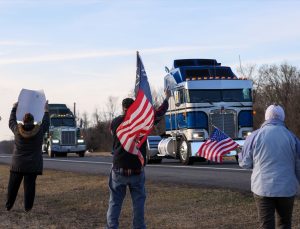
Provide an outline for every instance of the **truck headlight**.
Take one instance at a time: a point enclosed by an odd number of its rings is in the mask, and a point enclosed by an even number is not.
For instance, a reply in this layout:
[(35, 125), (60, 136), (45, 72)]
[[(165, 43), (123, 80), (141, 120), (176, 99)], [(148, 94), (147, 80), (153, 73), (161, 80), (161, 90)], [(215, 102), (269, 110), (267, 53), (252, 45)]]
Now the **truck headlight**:
[(195, 132), (192, 134), (192, 138), (198, 140), (204, 140), (205, 135), (204, 132), (200, 131), (199, 132)]
[(84, 141), (83, 139), (79, 139), (78, 138), (77, 143), (81, 144), (85, 142)]
[(57, 139), (52, 139), (52, 143), (54, 144), (58, 144), (59, 142), (59, 140)]
[(242, 131), (242, 137), (245, 138), (250, 135), (251, 135), (252, 132), (250, 131)]

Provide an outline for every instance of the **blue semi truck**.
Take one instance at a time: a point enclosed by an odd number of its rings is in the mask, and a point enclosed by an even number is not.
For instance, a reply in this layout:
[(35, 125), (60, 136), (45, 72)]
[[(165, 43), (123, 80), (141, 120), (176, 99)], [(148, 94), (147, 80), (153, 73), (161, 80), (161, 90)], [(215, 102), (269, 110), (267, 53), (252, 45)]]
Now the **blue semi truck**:
[[(239, 79), (233, 72), (230, 67), (223, 66), (214, 59), (179, 59), (174, 61), (172, 70), (167, 69), (167, 74), (164, 79), (164, 87), (171, 89), (172, 95), (169, 100), (169, 108), (165, 116), (165, 134), (161, 136), (148, 136), (147, 147), (147, 159), (150, 161), (160, 162), (164, 157), (179, 159), (185, 165), (192, 164), (194, 161), (204, 159), (198, 157), (197, 153), (200, 147), (208, 138), (215, 126), (229, 136), (242, 146), (246, 137), (253, 131), (252, 83), (252, 80)], [(236, 156), (238, 152), (232, 151), (227, 156)]]

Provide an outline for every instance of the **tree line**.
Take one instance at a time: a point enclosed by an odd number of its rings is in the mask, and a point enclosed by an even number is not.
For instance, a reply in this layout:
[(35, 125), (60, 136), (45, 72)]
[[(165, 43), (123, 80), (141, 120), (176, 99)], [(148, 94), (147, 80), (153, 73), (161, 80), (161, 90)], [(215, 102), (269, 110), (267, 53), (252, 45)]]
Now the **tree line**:
[[(253, 92), (254, 130), (260, 127), (264, 120), (264, 114), (267, 107), (271, 104), (276, 104), (280, 105), (284, 108), (286, 115), (286, 126), (300, 138), (300, 71), (298, 68), (287, 63), (281, 63), (283, 64), (265, 65), (258, 66), (252, 65), (242, 66), (237, 70), (240, 76), (253, 80)], [(112, 146), (112, 137), (110, 131), (110, 123), (112, 119), (121, 113), (121, 102), (118, 97), (110, 96), (107, 100), (105, 107), (101, 110), (96, 109), (91, 115), (91, 116), (86, 112), (77, 115), (82, 121), (82, 132), (87, 145), (87, 149), (91, 151), (110, 151)], [(162, 89), (152, 90), (153, 101), (155, 107), (159, 106), (163, 100), (164, 94)], [(0, 144), (0, 152), (11, 152), (13, 147), (13, 141), (2, 141)], [(164, 122), (160, 122), (154, 129), (152, 134), (164, 134)], [(133, 91), (130, 92), (128, 97), (133, 97)]]
[(272, 104), (280, 105), (284, 108), (286, 117), (285, 118), (286, 126), (300, 138), (300, 72), (298, 68), (287, 63), (285, 63), (278, 65), (264, 65), (257, 67), (254, 65), (247, 66), (238, 70), (244, 76), (253, 80), (253, 99), (254, 121), (254, 129), (259, 128), (263, 121), (266, 108)]

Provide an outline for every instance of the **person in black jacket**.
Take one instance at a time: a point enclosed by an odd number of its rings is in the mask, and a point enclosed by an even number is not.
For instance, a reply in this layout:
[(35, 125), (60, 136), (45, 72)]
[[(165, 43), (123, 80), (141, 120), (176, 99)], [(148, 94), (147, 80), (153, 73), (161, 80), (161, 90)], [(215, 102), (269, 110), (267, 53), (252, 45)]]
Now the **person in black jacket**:
[[(117, 136), (116, 131), (119, 126), (123, 121), (128, 108), (133, 104), (134, 100), (130, 98), (127, 98), (122, 101), (123, 114), (114, 119), (111, 124), (111, 130), (113, 137), (113, 165), (109, 179), (109, 188), (110, 192), (109, 207), (107, 213), (107, 224), (106, 228), (118, 228), (119, 224), (119, 218), (124, 198), (125, 198), (127, 185), (129, 188), (133, 205), (133, 228), (137, 228), (141, 229), (146, 228), (144, 220), (144, 206), (146, 198), (145, 187), (145, 176), (143, 167), (137, 155), (134, 155), (126, 151), (122, 146)], [(162, 119), (168, 108), (168, 100), (171, 94), (170, 90), (165, 90), (166, 98), (160, 107), (155, 111), (154, 118), (154, 124), (157, 124)], [(144, 157), (144, 161), (146, 161), (146, 142), (139, 149)]]
[(9, 126), (15, 137), (15, 148), (12, 157), (12, 161), (10, 169), (10, 174), (8, 186), (6, 208), (9, 211), (13, 206), (22, 180), (24, 177), (24, 203), (25, 211), (27, 212), (31, 210), (33, 206), (35, 195), (35, 184), (37, 176), (42, 174), (43, 169), (42, 146), (44, 135), (49, 128), (49, 121), (48, 102), (46, 102), (44, 116), (41, 124), (34, 125), (34, 118), (32, 114), (28, 113), (25, 114), (23, 120), (23, 124), (18, 124), (16, 118), (16, 112), (18, 103), (15, 103), (12, 109), (9, 121)]

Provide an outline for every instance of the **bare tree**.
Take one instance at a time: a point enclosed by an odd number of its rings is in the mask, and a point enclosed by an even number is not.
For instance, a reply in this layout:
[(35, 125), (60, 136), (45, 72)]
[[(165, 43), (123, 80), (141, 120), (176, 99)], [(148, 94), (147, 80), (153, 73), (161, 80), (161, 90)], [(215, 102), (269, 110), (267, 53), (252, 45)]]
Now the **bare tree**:
[(94, 112), (92, 114), (92, 122), (95, 127), (100, 121), (101, 114), (100, 113), (97, 108), (96, 108)]
[(263, 121), (264, 113), (267, 106), (271, 104), (278, 104), (284, 107), (286, 114), (286, 123), (288, 127), (292, 129), (295, 133), (300, 134), (300, 122), (299, 118), (300, 110), (300, 100), (297, 98), (300, 98), (300, 74), (297, 68), (286, 63), (279, 65), (264, 65), (260, 67), (258, 73), (256, 81), (257, 81), (256, 94), (254, 106), (258, 114), (257, 118), (259, 118), (261, 123)]
[(117, 112), (120, 108), (118, 107), (120, 107), (118, 103), (118, 97), (110, 96), (109, 96), (107, 100), (105, 108), (106, 108), (104, 112), (103, 110), (103, 116), (105, 120), (106, 121), (110, 122), (112, 119), (116, 117)]
[(246, 78), (251, 79), (253, 80), (255, 76), (257, 70), (257, 66), (254, 64), (247, 64), (245, 65), (240, 65), (238, 69), (237, 67), (237, 71), (242, 78)]
[(106, 108), (101, 111), (97, 110), (96, 108), (92, 115), (93, 119), (93, 123), (91, 127), (88, 128), (85, 132), (85, 139), (87, 143), (87, 147), (92, 151), (98, 150), (99, 151), (110, 151), (110, 150), (112, 143), (112, 137), (110, 133), (110, 124), (113, 118), (116, 117), (117, 112), (118, 108), (118, 103), (117, 105), (118, 98), (113, 96), (109, 96), (105, 107)]
[(82, 121), (82, 128), (85, 130), (89, 127), (90, 123), (89, 121), (87, 112), (84, 112), (82, 115), (81, 119)]

